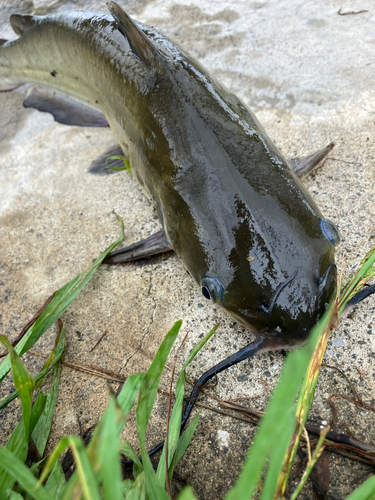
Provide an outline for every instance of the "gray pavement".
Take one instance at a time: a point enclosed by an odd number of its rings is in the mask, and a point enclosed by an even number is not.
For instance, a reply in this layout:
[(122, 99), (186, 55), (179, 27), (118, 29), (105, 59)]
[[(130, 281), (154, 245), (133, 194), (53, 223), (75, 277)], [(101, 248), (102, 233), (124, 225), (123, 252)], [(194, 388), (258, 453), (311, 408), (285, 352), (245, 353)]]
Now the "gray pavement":
[[(219, 79), (251, 107), (273, 140), (288, 157), (308, 154), (334, 140), (333, 159), (305, 182), (327, 218), (338, 224), (343, 239), (336, 253), (339, 267), (344, 253), (344, 275), (349, 274), (375, 242), (374, 195), (375, 121), (375, 8), (370, 0), (316, 2), (291, 0), (257, 2), (220, 0), (160, 1), (134, 0), (120, 3), (134, 18), (157, 27), (197, 58)], [(97, 178), (85, 172), (93, 160), (115, 141), (111, 131), (57, 125), (49, 115), (22, 108), (22, 94), (0, 92), (0, 332), (14, 337), (50, 294), (88, 266), (97, 255), (119, 235), (114, 211), (124, 218), (127, 245), (151, 234), (160, 227), (155, 213), (134, 180), (126, 173)], [(250, 341), (252, 336), (204, 299), (175, 256), (141, 267), (102, 267), (65, 315), (68, 343), (65, 360), (104, 368), (124, 376), (147, 368), (167, 330), (181, 317), (184, 321), (180, 339), (189, 330), (189, 338), (182, 352), (183, 356), (219, 321), (220, 329), (190, 368), (191, 379)], [(201, 499), (221, 499), (235, 479), (255, 430), (250, 425), (203, 409), (194, 439), (180, 465), (179, 474), (187, 477)], [(366, 401), (374, 403), (375, 299), (370, 299), (340, 323), (329, 344), (324, 362), (340, 367), (350, 378)], [(105, 409), (109, 393), (107, 381), (64, 367), (49, 449), (66, 433), (78, 433), (96, 423)], [(221, 375), (213, 393), (222, 398), (256, 397), (249, 404), (262, 410), (284, 362), (282, 354), (270, 354), (242, 363)], [(12, 12), (40, 14), (69, 9), (92, 9), (106, 11), (104, 2), (79, 0), (72, 2), (40, 0), (15, 2), (0, 0), (0, 38), (14, 37), (7, 20)], [(370, 473), (371, 469), (332, 454), (330, 498), (344, 498)], [(315, 422), (332, 419), (325, 397), (333, 393), (351, 394), (347, 384), (336, 372), (323, 367), (312, 412)], [(339, 419), (338, 431), (345, 432), (344, 421), (360, 439), (373, 442), (374, 415), (346, 402), (338, 403)], [(151, 424), (148, 439), (150, 446), (163, 438), (167, 400), (160, 395)], [(1, 413), (0, 439), (3, 443), (20, 416), (20, 405), (16, 402)], [(53, 327), (34, 349), (49, 353), (56, 332)], [(44, 360), (29, 354), (26, 361), (33, 372), (40, 368)], [(134, 443), (134, 418), (129, 419), (127, 438)], [(358, 15), (338, 15), (340, 5), (343, 12), (369, 10)], [(299, 498), (315, 498), (310, 489)], [(105, 331), (103, 341), (89, 351)], [(202, 397), (205, 402), (215, 407), (215, 401)], [(2, 389), (5, 395), (10, 388), (10, 382)]]

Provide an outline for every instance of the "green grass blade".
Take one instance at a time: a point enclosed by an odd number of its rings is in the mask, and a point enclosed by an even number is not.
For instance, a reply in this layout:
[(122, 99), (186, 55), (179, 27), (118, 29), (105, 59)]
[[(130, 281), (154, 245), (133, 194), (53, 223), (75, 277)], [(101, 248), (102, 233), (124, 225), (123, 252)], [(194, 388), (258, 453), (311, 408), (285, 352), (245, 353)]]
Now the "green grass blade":
[(11, 491), (9, 494), (8, 499), (11, 500), (24, 500), (21, 494), (14, 491)]
[(171, 480), (175, 468), (185, 452), (192, 438), (197, 426), (199, 418), (199, 412), (179, 439), (175, 452), (173, 456), (171, 464), (169, 468), (169, 479)]
[(133, 481), (129, 479), (126, 479), (122, 481), (122, 489), (123, 497), (124, 497), (127, 491), (132, 487), (133, 483)]
[[(175, 401), (172, 412), (169, 426), (168, 459), (168, 466), (170, 466), (172, 462), (180, 436), (181, 420), (182, 416), (183, 400), (185, 389), (186, 368), (188, 367), (198, 353), (212, 336), (216, 331), (219, 325), (215, 325), (211, 330), (191, 351), (181, 371), (176, 384), (175, 397)], [(165, 450), (164, 448), (158, 464), (157, 475), (162, 485), (165, 485)]]
[(120, 217), (116, 216), (121, 226), (121, 236), (99, 256), (94, 263), (89, 266), (86, 270), (60, 289), (56, 294), (47, 308), (38, 319), (32, 328), (33, 332), (28, 338), (21, 351), (23, 353), (30, 349), (41, 336), (40, 329), (41, 324), (43, 323), (43, 333), (51, 326), (53, 325), (74, 300), (91, 278), (95, 271), (101, 264), (107, 255), (112, 252), (115, 247), (124, 239), (124, 228), (123, 223)]
[(119, 449), (120, 453), (122, 453), (136, 464), (138, 468), (139, 468), (141, 472), (143, 469), (142, 463), (140, 461), (137, 454), (132, 447), (130, 443), (122, 439), (119, 443)]
[(33, 462), (29, 469), (34, 475), (35, 477), (39, 478), (39, 474), (41, 469), (43, 468), (47, 461), (47, 458), (43, 458), (37, 462)]
[(142, 460), (146, 481), (147, 494), (151, 500), (168, 500), (169, 498), (167, 494), (155, 475), (150, 459), (145, 446), (145, 434), (155, 399), (161, 375), (171, 348), (179, 332), (182, 322), (178, 321), (167, 334), (160, 346), (155, 357), (143, 379), (139, 394), (138, 403), (136, 409), (137, 430), (141, 451)]
[[(22, 459), (19, 454), (18, 451), (21, 446), (23, 441), (27, 445), (25, 438), (25, 428), (21, 417), (21, 419), (16, 428), (13, 432), (6, 445), (7, 449), (18, 456), (18, 458)], [(30, 419), (30, 431), (32, 432), (43, 410), (46, 399), (45, 395), (40, 391), (33, 406)]]
[[(6, 447), (8, 451), (13, 452), (15, 458), (22, 461), (26, 461), (29, 440), (29, 436), (37, 423), (44, 408), (46, 400), (46, 398), (41, 391), (38, 395), (33, 408), (32, 405), (32, 397), (34, 386), (34, 379), (22, 362), (20, 358), (9, 341), (6, 337), (0, 337), (0, 341), (6, 346), (10, 354), (13, 378), (17, 390), (20, 396), (22, 407), (22, 418), (8, 441)], [(0, 493), (12, 488), (14, 484), (15, 480), (2, 464), (0, 468)]]
[(138, 433), (140, 444), (144, 444), (145, 434), (155, 399), (161, 375), (171, 348), (179, 332), (182, 322), (183, 321), (178, 321), (167, 334), (160, 346), (154, 359), (151, 364), (150, 368), (144, 376), (139, 393), (139, 397), (136, 412), (136, 417)]
[[(180, 435), (182, 413), (186, 371), (183, 369), (180, 374), (176, 385), (175, 396), (175, 402), (173, 408), (169, 426), (168, 459), (168, 465), (169, 467), (174, 456)], [(157, 469), (157, 475), (162, 485), (165, 486), (165, 470), (166, 466), (165, 457), (165, 447), (164, 445)]]
[[(88, 447), (88, 456), (95, 467), (103, 467), (102, 451), (107, 445), (112, 447), (112, 450), (115, 454), (117, 463), (119, 464), (119, 437), (124, 427), (128, 413), (130, 412), (140, 387), (145, 373), (137, 373), (128, 377), (116, 401), (116, 418), (114, 427), (106, 430), (107, 412), (99, 422), (95, 430), (92, 438)], [(103, 438), (103, 433), (112, 432), (113, 434), (111, 439)], [(130, 454), (133, 452), (129, 444), (127, 450)], [(112, 460), (112, 466), (114, 467), (115, 459), (113, 455)], [(133, 453), (138, 462), (138, 458), (134, 451)], [(107, 450), (108, 454), (111, 450)], [(109, 445), (110, 440), (112, 444)], [(107, 442), (105, 444), (103, 440)], [(132, 454), (131, 458), (134, 458)], [(112, 411), (108, 409), (107, 411)]]
[[(116, 402), (120, 405), (116, 408), (121, 409), (121, 415), (116, 424), (114, 432), (115, 432), (117, 437), (114, 441), (114, 445), (117, 451), (117, 460), (119, 457), (119, 451), (118, 438), (124, 426), (126, 417), (133, 405), (143, 379), (144, 375), (142, 372), (129, 376)], [(102, 445), (102, 436), (105, 417), (103, 417), (99, 422), (95, 430), (87, 449), (87, 454), (96, 471), (102, 466), (102, 462), (100, 454), (100, 449)], [(62, 497), (65, 498), (69, 498), (73, 495), (73, 491), (78, 481), (79, 478), (76, 470), (65, 488)]]
[[(103, 252), (93, 264), (82, 273), (58, 290), (48, 306), (42, 314), (30, 328), (14, 349), (21, 355), (31, 348), (43, 334), (46, 331), (50, 328), (65, 311), (77, 296), (90, 279), (103, 260), (123, 239), (124, 235), (124, 227), (121, 219), (117, 216), (120, 223), (122, 232), (120, 237), (108, 248)], [(0, 382), (4, 379), (10, 369), (10, 359), (8, 355), (0, 365)]]
[(169, 496), (164, 488), (160, 483), (155, 473), (149, 457), (147, 454), (147, 459), (144, 459), (142, 454), (143, 465), (144, 469), (147, 497), (151, 500), (170, 500)]
[[(12, 453), (12, 455), (23, 463), (26, 461), (28, 449), (28, 444), (25, 438), (25, 428), (22, 417), (21, 419), (13, 432), (6, 445), (7, 450)], [(6, 491), (12, 489), (16, 480), (3, 466), (3, 464), (0, 460), (0, 499), (4, 495)]]
[(128, 377), (117, 399), (118, 404), (120, 405), (124, 413), (127, 414), (129, 413), (133, 405), (142, 383), (145, 373), (137, 373)]
[(198, 353), (212, 336), (217, 330), (219, 326), (218, 324), (211, 329), (209, 333), (205, 336), (201, 340), (191, 351), (183, 367), (184, 371), (190, 364)]
[(145, 476), (144, 472), (141, 472), (135, 479), (131, 486), (126, 490), (124, 497), (127, 500), (146, 500), (146, 493)]
[[(300, 350), (289, 353), (277, 387), (272, 396), (266, 414), (261, 423), (254, 443), (251, 448), (243, 470), (237, 483), (227, 496), (226, 500), (235, 500), (241, 497), (241, 500), (250, 499), (257, 485), (260, 475), (268, 455), (274, 443), (284, 431), (284, 429), (281, 424), (285, 425), (284, 416), (294, 404), (300, 388), (303, 377), (320, 334), (327, 326), (330, 320), (330, 311), (324, 315), (324, 316), (318, 325), (312, 330), (308, 344)], [(276, 462), (272, 466), (276, 468)]]
[[(22, 462), (26, 461), (28, 449), (28, 440), (26, 440), (25, 432), (25, 428), (22, 417), (8, 441), (5, 448), (16, 458)], [(43, 411), (46, 400), (45, 395), (41, 392), (39, 392), (32, 409), (31, 413), (29, 427), (30, 425), (30, 432), (32, 432)], [(4, 492), (12, 488), (16, 479), (7, 472), (0, 461), (0, 500)]]
[[(312, 404), (319, 373), (320, 367), (323, 357), (330, 330), (327, 324), (327, 328), (321, 328), (319, 341), (315, 345), (311, 360), (305, 372), (304, 380), (301, 389), (296, 413), (297, 421), (304, 425)], [(338, 315), (341, 315), (347, 302), (357, 291), (361, 289), (368, 280), (375, 275), (374, 263), (375, 261), (375, 248), (374, 246), (361, 262), (360, 266), (355, 274), (342, 289), (339, 297), (338, 306), (335, 306), (331, 313), (333, 316), (338, 308)], [(286, 488), (287, 483), (294, 461), (303, 428), (296, 428), (287, 452), (286, 452), (276, 491), (276, 494), (282, 496)], [(308, 478), (309, 471), (305, 471), (304, 481)], [(319, 329), (321, 323), (315, 328)]]
[(43, 412), (31, 436), (41, 457), (43, 457), (45, 448), (50, 434), (52, 423), (57, 400), (61, 369), (61, 362), (55, 365), (51, 390), (47, 395), (47, 401)]
[[(100, 500), (100, 497), (96, 473), (95, 475), (86, 450), (82, 441), (78, 436), (67, 436), (60, 441), (51, 454), (43, 471), (39, 480), (39, 484), (43, 483), (54, 466), (60, 456), (69, 445), (71, 447), (81, 488), (83, 492), (83, 497), (88, 500)], [(65, 488), (64, 498), (71, 500), (70, 490)]]
[[(57, 338), (58, 342), (57, 348), (52, 351), (49, 357), (43, 367), (41, 371), (34, 379), (35, 387), (38, 387), (45, 376), (56, 364), (60, 359), (64, 351), (66, 345), (65, 336), (65, 326), (64, 326), (61, 333)], [(6, 406), (18, 396), (18, 391), (16, 390), (6, 398), (3, 399), (0, 403), (0, 409)]]
[(180, 428), (182, 413), (183, 398), (185, 390), (186, 369), (190, 364), (198, 353), (212, 336), (216, 331), (219, 325), (215, 325), (211, 330), (191, 351), (181, 371), (176, 384), (176, 402), (173, 409), (171, 417), (170, 425), (169, 448), (170, 453), (172, 457), (177, 445), (180, 435)]
[(21, 400), (23, 421), (25, 428), (25, 438), (28, 443), (29, 437), (29, 428), (32, 404), (32, 396), (34, 388), (34, 380), (32, 376), (20, 359), (7, 337), (0, 336), (0, 340), (8, 350), (10, 358), (14, 383)]
[[(35, 500), (56, 500), (43, 488), (38, 488), (38, 481), (32, 473), (19, 458), (18, 458), (6, 448), (0, 448), (0, 462), (9, 475), (22, 486), (22, 488), (28, 492)], [(0, 496), (0, 498), (6, 498), (5, 494), (4, 496)], [(0, 491), (1, 494), (6, 493)]]
[(191, 487), (189, 486), (185, 488), (178, 497), (178, 500), (197, 500), (197, 497), (195, 496), (193, 491)]
[(59, 461), (57, 461), (54, 466), (50, 475), (49, 476), (45, 486), (46, 491), (55, 499), (59, 498), (60, 495), (66, 485), (65, 476), (61, 465)]
[(135, 461), (133, 464), (133, 468), (132, 473), (134, 478), (137, 478), (139, 474), (144, 473), (144, 469), (142, 463), (140, 467)]
[[(59, 332), (56, 338), (54, 347), (45, 363), (42, 368), (41, 372), (38, 375), (38, 380), (35, 380), (35, 388), (39, 387), (42, 382), (44, 377), (56, 364), (60, 359), (65, 350), (66, 344), (65, 325), (60, 322), (59, 325)], [(44, 373), (42, 377), (39, 376)]]
[(120, 463), (119, 459), (117, 426), (116, 417), (116, 409), (115, 400), (111, 397), (108, 408), (102, 420), (101, 439), (101, 444), (99, 449), (101, 465), (100, 475), (102, 479), (105, 496), (107, 500), (122, 500), (122, 480)]
[(38, 392), (38, 393), (35, 401), (32, 408), (30, 420), (30, 434), (32, 434), (42, 415), (47, 401), (47, 396), (41, 391)]
[[(106, 164), (108, 168), (114, 171), (120, 171), (127, 170), (130, 175), (131, 171), (130, 165), (128, 161), (124, 156), (120, 155), (113, 155), (115, 156), (111, 156), (106, 159)], [(108, 163), (110, 159), (111, 160), (115, 160), (117, 159), (121, 159), (124, 163), (124, 167), (113, 167)]]
[(288, 448), (293, 432), (295, 424), (296, 405), (293, 405), (283, 418), (283, 420), (280, 424), (280, 431), (277, 438), (274, 443), (271, 453), (266, 477), (262, 491), (261, 500), (267, 500), (273, 498), (274, 492), (276, 487), (286, 451)]
[(314, 451), (313, 451), (311, 459), (309, 459), (304, 472), (290, 500), (297, 500), (297, 499), (305, 485), (317, 461), (321, 455), (324, 450), (324, 441), (329, 430), (327, 427), (321, 431), (318, 442), (316, 446)]
[(353, 492), (346, 500), (374, 500), (375, 498), (375, 476), (372, 476)]

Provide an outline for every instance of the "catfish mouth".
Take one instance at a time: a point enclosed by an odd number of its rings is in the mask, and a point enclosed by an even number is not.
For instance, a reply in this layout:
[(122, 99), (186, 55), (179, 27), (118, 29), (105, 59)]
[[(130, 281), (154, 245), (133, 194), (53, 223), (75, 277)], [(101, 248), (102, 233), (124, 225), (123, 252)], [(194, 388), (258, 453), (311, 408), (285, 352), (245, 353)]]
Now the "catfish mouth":
[[(312, 283), (312, 287), (309, 311), (303, 312), (296, 318), (285, 324), (275, 318), (272, 322), (272, 309), (276, 314), (277, 299), (286, 287), (296, 278), (297, 274), (296, 270), (291, 277), (279, 286), (267, 307), (264, 303), (258, 308), (258, 314), (250, 315), (245, 310), (234, 311), (222, 306), (224, 310), (242, 326), (248, 329), (257, 337), (266, 337), (279, 348), (292, 349), (301, 345), (307, 338), (312, 328), (316, 325), (323, 315), (327, 308), (335, 292), (337, 283), (337, 267), (333, 262), (326, 270), (320, 278), (315, 279)], [(258, 322), (258, 328), (255, 326)]]
[(335, 293), (337, 284), (337, 267), (333, 262), (327, 269), (318, 281), (317, 279), (318, 292), (314, 299), (311, 301), (311, 305), (314, 312), (308, 316), (305, 320), (301, 319), (296, 321), (294, 330), (287, 331), (283, 328), (281, 326), (271, 327), (262, 332), (259, 332), (258, 335), (270, 337), (280, 337), (280, 341), (289, 349), (292, 349), (304, 343), (312, 329), (319, 321), (327, 309), (331, 300)]

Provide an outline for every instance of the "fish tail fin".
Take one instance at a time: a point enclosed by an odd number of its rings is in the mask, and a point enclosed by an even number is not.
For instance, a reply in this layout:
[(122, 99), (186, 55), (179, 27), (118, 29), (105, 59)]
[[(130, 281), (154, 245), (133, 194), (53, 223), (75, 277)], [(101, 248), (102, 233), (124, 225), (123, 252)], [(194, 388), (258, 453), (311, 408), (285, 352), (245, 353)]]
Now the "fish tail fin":
[(16, 84), (4, 83), (0, 81), (0, 92), (9, 92), (16, 89), (22, 85), (23, 84)]

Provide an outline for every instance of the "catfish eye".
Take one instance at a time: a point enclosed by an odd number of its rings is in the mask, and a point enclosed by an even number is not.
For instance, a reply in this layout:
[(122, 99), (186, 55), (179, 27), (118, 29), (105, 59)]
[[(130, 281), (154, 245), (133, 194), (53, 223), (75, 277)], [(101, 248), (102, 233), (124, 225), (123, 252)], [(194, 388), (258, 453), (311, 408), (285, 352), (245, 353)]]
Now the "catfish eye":
[(207, 299), (211, 299), (214, 303), (219, 304), (222, 302), (224, 293), (223, 288), (218, 279), (211, 277), (202, 277), (201, 283), (202, 291), (203, 296)]
[(322, 219), (320, 224), (321, 226), (322, 231), (325, 236), (332, 245), (336, 247), (340, 242), (340, 236), (338, 231), (336, 227), (332, 222), (327, 219)]

